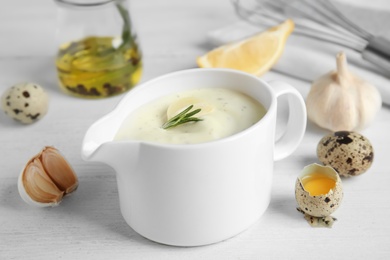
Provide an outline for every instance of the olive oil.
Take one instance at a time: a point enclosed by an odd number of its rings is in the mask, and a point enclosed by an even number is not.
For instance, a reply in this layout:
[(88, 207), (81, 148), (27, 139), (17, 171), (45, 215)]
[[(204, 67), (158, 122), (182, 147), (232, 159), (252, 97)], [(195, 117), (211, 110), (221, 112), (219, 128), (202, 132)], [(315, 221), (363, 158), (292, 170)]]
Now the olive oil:
[(70, 94), (81, 97), (94, 98), (101, 98), (116, 95), (124, 92), (130, 89), (140, 81), (142, 72), (141, 53), (134, 41), (123, 41), (120, 37), (116, 38), (112, 37), (98, 37), (92, 36), (80, 40), (67, 43), (61, 45), (56, 58), (56, 65), (61, 89)]

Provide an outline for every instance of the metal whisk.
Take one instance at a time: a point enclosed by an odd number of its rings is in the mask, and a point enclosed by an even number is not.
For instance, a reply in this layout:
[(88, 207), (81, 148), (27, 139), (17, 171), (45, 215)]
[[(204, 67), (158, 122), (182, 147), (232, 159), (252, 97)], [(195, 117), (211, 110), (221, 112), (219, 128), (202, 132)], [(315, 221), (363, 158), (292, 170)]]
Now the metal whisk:
[(390, 76), (390, 41), (382, 37), (376, 37), (358, 26), (352, 22), (336, 8), (334, 4), (329, 0), (231, 0), (234, 5), (237, 15), (241, 18), (255, 25), (272, 26), (281, 22), (288, 18), (292, 18), (296, 26), (294, 32), (295, 33), (324, 41), (331, 42), (347, 48), (360, 52), (365, 60), (369, 61), (383, 70), (385, 75)]

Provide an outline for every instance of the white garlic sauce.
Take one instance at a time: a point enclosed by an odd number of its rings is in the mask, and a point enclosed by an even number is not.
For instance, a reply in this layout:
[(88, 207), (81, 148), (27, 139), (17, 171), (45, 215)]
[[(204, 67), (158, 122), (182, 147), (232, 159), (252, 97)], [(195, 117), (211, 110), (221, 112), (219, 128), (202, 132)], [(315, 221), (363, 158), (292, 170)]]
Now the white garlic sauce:
[[(251, 126), (260, 120), (266, 112), (264, 106), (254, 99), (238, 91), (222, 88), (198, 88), (163, 97), (142, 106), (133, 112), (129, 114), (122, 124), (113, 140), (141, 140), (160, 143), (181, 144), (187, 144), (200, 143), (215, 140), (229, 136), (239, 132)], [(186, 123), (178, 126), (163, 130), (162, 126), (167, 120), (167, 110), (170, 104), (186, 97), (192, 97), (199, 99), (213, 107), (211, 112), (199, 117), (202, 121)]]

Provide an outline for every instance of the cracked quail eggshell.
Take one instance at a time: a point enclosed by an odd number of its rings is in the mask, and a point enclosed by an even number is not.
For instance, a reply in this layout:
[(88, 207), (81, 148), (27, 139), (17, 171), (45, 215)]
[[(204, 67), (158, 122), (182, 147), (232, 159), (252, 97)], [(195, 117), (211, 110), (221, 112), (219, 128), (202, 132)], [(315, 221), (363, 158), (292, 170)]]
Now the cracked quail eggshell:
[(37, 84), (33, 83), (20, 83), (11, 87), (4, 92), (1, 98), (1, 106), (4, 112), (10, 117), (21, 123), (28, 124), (38, 121), (40, 119), (47, 113), (49, 100), (47, 94), (42, 87)]
[(324, 165), (328, 165), (335, 169), (340, 175), (344, 177), (357, 176), (367, 171), (371, 166), (373, 161), (374, 155), (373, 147), (368, 139), (362, 135), (356, 132), (343, 131), (339, 131), (334, 133), (327, 135), (321, 139), (317, 147), (317, 155), (319, 159)]
[[(343, 190), (341, 180), (338, 174), (332, 167), (319, 165), (320, 164), (312, 164), (305, 167), (298, 177), (296, 181), (295, 190), (295, 197), (300, 209), (309, 215), (317, 217), (325, 217), (331, 215), (339, 207), (343, 197)], [(329, 190), (326, 194), (324, 194), (313, 196), (307, 191), (305, 189), (303, 184), (302, 179), (313, 173), (320, 173), (325, 175), (335, 181), (335, 186)]]

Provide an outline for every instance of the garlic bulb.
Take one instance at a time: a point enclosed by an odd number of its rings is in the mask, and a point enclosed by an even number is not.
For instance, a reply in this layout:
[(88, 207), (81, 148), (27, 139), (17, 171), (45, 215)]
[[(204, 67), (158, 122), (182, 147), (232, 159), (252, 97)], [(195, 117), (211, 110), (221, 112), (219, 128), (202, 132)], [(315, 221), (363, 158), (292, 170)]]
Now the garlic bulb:
[(349, 131), (361, 129), (369, 125), (381, 107), (382, 102), (380, 94), (376, 88), (360, 78), (350, 73), (348, 68), (345, 54), (341, 52), (337, 56), (337, 71), (332, 71), (325, 75), (314, 81), (306, 100), (307, 111), (309, 119), (321, 127), (328, 129), (334, 132), (344, 130)]
[(23, 200), (28, 204), (40, 207), (55, 206), (59, 204), (64, 196), (74, 191), (78, 186), (78, 180), (75, 173), (69, 164), (56, 148), (50, 146), (44, 147), (42, 151), (28, 161), (21, 173), (18, 180), (18, 187), (19, 193)]

